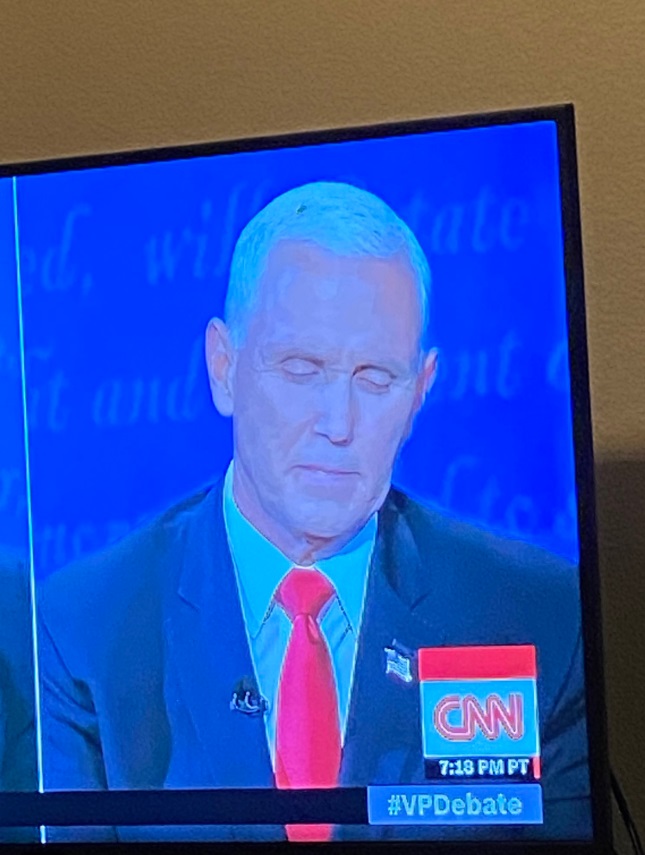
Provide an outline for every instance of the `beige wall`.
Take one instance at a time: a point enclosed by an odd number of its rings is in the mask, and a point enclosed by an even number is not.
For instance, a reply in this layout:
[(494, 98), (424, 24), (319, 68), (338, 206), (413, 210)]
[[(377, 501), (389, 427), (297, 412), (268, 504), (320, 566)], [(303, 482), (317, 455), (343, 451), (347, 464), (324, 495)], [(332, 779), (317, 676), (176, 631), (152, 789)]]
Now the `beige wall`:
[(636, 695), (645, 701), (645, 612), (642, 568), (645, 561), (645, 184), (645, 3), (641, 0), (329, 0), (2, 0), (0, 7), (0, 162), (355, 124), (569, 101), (577, 108), (594, 419), (596, 436), (613, 757), (645, 830), (645, 788), (641, 783), (645, 760), (645, 742)]

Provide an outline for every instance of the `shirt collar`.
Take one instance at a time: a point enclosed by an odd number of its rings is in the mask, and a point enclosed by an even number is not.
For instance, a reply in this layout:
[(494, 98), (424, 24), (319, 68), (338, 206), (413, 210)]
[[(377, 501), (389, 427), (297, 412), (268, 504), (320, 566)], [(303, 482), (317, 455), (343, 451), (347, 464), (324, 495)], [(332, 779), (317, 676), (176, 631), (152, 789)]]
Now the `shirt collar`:
[[(225, 477), (223, 495), (223, 510), (228, 539), (245, 607), (245, 613), (250, 633), (254, 637), (258, 632), (271, 603), (275, 591), (283, 576), (295, 565), (245, 518), (236, 503), (233, 494), (233, 463), (231, 463)], [(375, 513), (365, 525), (337, 555), (317, 561), (314, 566), (326, 575), (334, 585), (342, 607), (354, 632), (358, 632), (360, 624), (366, 580), (377, 531), (377, 517)]]

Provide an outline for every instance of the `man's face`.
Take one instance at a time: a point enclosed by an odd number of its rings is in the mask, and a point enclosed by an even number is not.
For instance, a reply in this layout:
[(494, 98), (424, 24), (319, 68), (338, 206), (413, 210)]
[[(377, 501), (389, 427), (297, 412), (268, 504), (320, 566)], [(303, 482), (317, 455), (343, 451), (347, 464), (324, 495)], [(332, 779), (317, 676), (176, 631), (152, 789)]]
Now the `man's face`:
[(430, 381), (433, 367), (421, 364), (418, 346), (421, 329), (421, 309), (413, 272), (405, 258), (340, 257), (309, 243), (281, 242), (272, 251), (258, 292), (258, 303), (231, 373), (235, 471), (267, 516), (292, 536), (334, 539), (353, 535), (381, 505), (389, 488), (394, 462)]

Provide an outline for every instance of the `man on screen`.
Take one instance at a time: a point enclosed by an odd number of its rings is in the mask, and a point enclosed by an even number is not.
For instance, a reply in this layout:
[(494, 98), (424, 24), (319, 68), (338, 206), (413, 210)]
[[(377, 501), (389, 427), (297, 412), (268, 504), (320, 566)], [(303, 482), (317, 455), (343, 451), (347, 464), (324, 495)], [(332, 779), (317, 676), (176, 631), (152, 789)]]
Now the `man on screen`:
[[(546, 820), (550, 833), (568, 836), (588, 833), (586, 750), (576, 571), (551, 554), (458, 523), (420, 505), (391, 486), (393, 466), (435, 377), (437, 356), (428, 341), (430, 275), (426, 258), (413, 233), (381, 199), (347, 184), (315, 183), (282, 194), (259, 213), (241, 233), (232, 261), (224, 320), (212, 319), (206, 333), (206, 357), (212, 397), (219, 414), (233, 419), (233, 460), (221, 482), (188, 500), (102, 554), (54, 575), (41, 594), (44, 764), (45, 788), (321, 787), (424, 782), (418, 686), (386, 668), (386, 648), (403, 652), (443, 645), (530, 643), (539, 646), (539, 689)], [(317, 828), (289, 829), (291, 839), (388, 835), (387, 830)], [(240, 837), (285, 835), (275, 827), (240, 830)]]

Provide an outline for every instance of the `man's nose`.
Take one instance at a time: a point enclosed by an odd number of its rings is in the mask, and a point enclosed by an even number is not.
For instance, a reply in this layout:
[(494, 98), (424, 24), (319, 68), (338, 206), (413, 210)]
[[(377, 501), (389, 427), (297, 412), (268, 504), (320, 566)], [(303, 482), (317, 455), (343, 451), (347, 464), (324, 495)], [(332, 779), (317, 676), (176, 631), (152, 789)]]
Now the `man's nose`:
[(342, 374), (329, 379), (325, 386), (321, 396), (320, 407), (316, 427), (318, 433), (327, 437), (335, 445), (347, 445), (352, 442), (354, 433), (354, 406), (352, 377)]

